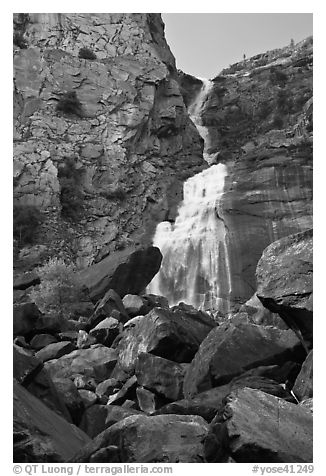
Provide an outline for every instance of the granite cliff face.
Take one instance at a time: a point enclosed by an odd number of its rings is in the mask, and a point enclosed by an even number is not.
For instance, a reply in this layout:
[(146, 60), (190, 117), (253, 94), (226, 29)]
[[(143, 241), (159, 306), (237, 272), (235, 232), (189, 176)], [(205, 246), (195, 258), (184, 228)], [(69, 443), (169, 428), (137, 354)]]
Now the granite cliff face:
[[(35, 205), (42, 211), (43, 220), (37, 243), (46, 246), (48, 255), (62, 251), (84, 266), (100, 259), (112, 251), (131, 245), (149, 242), (157, 222), (174, 218), (177, 205), (181, 198), (183, 180), (203, 169), (202, 142), (195, 127), (188, 117), (178, 83), (174, 58), (164, 38), (164, 26), (159, 14), (14, 14), (14, 199), (16, 204)], [(78, 106), (72, 111), (64, 107), (68, 100)], [(87, 49), (86, 60), (80, 52)]]
[[(312, 38), (308, 39), (296, 45), (271, 51), (230, 66), (213, 79), (214, 85), (209, 94), (202, 116), (202, 124), (208, 128), (210, 144), (209, 153), (217, 155), (216, 161), (226, 164), (228, 170), (223, 197), (219, 202), (218, 216), (223, 219), (227, 232), (226, 237), (230, 260), (231, 288), (230, 299), (233, 303), (243, 302), (253, 294), (256, 288), (255, 273), (256, 265), (264, 249), (272, 242), (290, 234), (306, 230), (312, 227)], [(185, 100), (189, 103), (198, 90), (197, 79), (179, 72), (180, 81)]]

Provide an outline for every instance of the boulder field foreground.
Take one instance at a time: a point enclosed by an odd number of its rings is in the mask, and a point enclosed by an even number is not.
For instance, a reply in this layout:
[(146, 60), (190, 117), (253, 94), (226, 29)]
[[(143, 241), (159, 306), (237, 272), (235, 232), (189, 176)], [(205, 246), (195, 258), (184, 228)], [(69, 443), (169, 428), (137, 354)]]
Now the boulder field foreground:
[[(159, 13), (70, 13), (14, 13), (14, 301), (13, 324), (14, 463), (313, 463), (313, 375), (312, 160), (312, 38), (249, 58), (228, 67), (211, 80), (200, 80), (178, 70), (164, 34), (164, 24)], [(213, 159), (211, 164), (225, 166), (224, 187), (211, 213), (222, 226), (213, 233), (209, 225), (202, 227), (218, 240), (222, 258), (206, 257), (204, 244), (197, 257), (212, 266), (221, 300), (200, 310), (182, 301), (172, 306), (163, 291), (148, 292), (151, 281), (162, 268), (164, 249), (152, 245), (157, 224), (175, 226), (185, 181), (209, 168), (202, 151)], [(210, 86), (197, 119), (207, 135), (204, 142), (188, 112), (208, 82)], [(47, 280), (43, 271), (52, 259), (66, 266), (60, 280)], [(176, 273), (175, 282), (192, 272), (185, 266)], [(196, 280), (198, 291), (205, 296), (207, 281)]]
[[(312, 350), (307, 356), (306, 345), (297, 327), (275, 326), (254, 323), (247, 313), (231, 314), (222, 321), (183, 303), (171, 308), (163, 297), (141, 293), (137, 295), (125, 294), (130, 288), (127, 282), (123, 300), (114, 290), (105, 288), (88, 319), (75, 320), (73, 329), (67, 331), (67, 321), (57, 321), (58, 328), (42, 319), (43, 315), (32, 307), (29, 312), (35, 313), (35, 320), (25, 322), (26, 315), (19, 309), (14, 330), (14, 462), (77, 462), (81, 463), (136, 462), (140, 463), (167, 462), (262, 462), (269, 463), (312, 462)], [(272, 244), (264, 253), (257, 271), (260, 283), (270, 283), (273, 267), (261, 265), (274, 249), (279, 249), (293, 268), (299, 256), (302, 263), (304, 255), (300, 243), (304, 240), (304, 251), (309, 256), (310, 241), (305, 241), (307, 233), (302, 236), (293, 235)], [(296, 289), (297, 296), (305, 296), (307, 283), (300, 280), (295, 272), (288, 272), (286, 289)], [(278, 316), (288, 324), (287, 315), (295, 316), (299, 299), (287, 299), (285, 318), (282, 306)], [(144, 278), (136, 273), (131, 279), (132, 285), (144, 284)], [(110, 279), (116, 272), (112, 263), (104, 283), (111, 283)], [(38, 321), (44, 322), (41, 328), (29, 325)], [(28, 333), (20, 334), (16, 331), (28, 329)], [(284, 296), (283, 288), (278, 288), (280, 295)], [(264, 288), (260, 285), (260, 300)]]

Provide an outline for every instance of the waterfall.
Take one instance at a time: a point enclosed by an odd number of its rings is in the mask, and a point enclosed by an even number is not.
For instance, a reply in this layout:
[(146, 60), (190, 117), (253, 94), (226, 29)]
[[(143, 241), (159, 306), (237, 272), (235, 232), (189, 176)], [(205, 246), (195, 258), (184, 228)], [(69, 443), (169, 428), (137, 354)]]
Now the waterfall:
[[(179, 208), (175, 223), (163, 222), (157, 226), (153, 242), (161, 251), (163, 258), (161, 269), (149, 285), (147, 291), (154, 294), (162, 295), (168, 298), (170, 306), (183, 302), (202, 309), (217, 309), (223, 311), (228, 311), (231, 284), (228, 252), (226, 244), (226, 229), (223, 221), (218, 214), (219, 204), (224, 188), (224, 183), (227, 172), (226, 165), (219, 163), (190, 178), (184, 183), (183, 200)], [(195, 100), (190, 106), (188, 110), (190, 116), (204, 140), (204, 158), (207, 158), (208, 130), (202, 123), (200, 115), (213, 83), (207, 80), (203, 80), (203, 86)]]

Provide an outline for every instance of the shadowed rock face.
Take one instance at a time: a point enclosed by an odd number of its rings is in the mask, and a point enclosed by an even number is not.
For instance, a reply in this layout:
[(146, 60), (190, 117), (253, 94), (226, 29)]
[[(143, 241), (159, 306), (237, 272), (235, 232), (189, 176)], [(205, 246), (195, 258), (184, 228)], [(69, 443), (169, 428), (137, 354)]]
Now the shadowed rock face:
[(231, 454), (236, 462), (279, 463), (303, 462), (307, 463), (312, 462), (313, 455), (312, 438), (313, 423), (310, 411), (301, 406), (290, 403), (261, 391), (245, 388), (232, 393), (227, 397), (224, 407), (214, 419), (211, 424), (211, 431), (206, 440), (205, 448), (207, 460), (211, 462), (223, 461), (222, 457)]
[(312, 346), (313, 318), (313, 256), (312, 249), (313, 245), (312, 230), (282, 238), (266, 248), (257, 266), (257, 278), (258, 286), (257, 295), (265, 307), (273, 312), (277, 312), (290, 328), (296, 331), (300, 331), (308, 346)]
[[(148, 242), (157, 222), (174, 218), (177, 205), (181, 199), (183, 180), (203, 169), (202, 142), (193, 124), (189, 120), (177, 80), (174, 58), (164, 38), (164, 26), (159, 14), (29, 14), (24, 25), (26, 48), (14, 47), (15, 90), (15, 151), (14, 155), (15, 199), (17, 203), (35, 205), (46, 213), (47, 220), (43, 223), (41, 241), (46, 244), (50, 252), (57, 252), (63, 239), (69, 242), (68, 251), (78, 257), (79, 263), (85, 265), (115, 250), (140, 241)], [(69, 160), (73, 165), (69, 179), (78, 202), (77, 219), (69, 224), (61, 217), (62, 201), (62, 175)], [(76, 115), (57, 110), (57, 106), (64, 94), (74, 92), (80, 104)], [(80, 48), (88, 48), (97, 56), (94, 60), (79, 58)], [(13, 18), (17, 27), (18, 15)]]

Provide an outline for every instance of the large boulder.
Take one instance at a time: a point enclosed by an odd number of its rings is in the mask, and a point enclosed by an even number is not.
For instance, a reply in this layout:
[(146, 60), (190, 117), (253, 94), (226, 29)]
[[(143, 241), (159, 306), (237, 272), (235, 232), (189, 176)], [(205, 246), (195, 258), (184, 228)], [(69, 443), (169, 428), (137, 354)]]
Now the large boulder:
[(171, 361), (157, 356), (146, 353), (141, 353), (138, 357), (136, 362), (135, 373), (138, 384), (172, 401), (182, 398), (183, 394), (182, 390), (183, 386), (184, 370), (182, 366)]
[(114, 289), (122, 298), (127, 294), (138, 294), (143, 291), (158, 271), (162, 260), (162, 256), (158, 248), (150, 246), (151, 247), (137, 249), (129, 248), (116, 252), (99, 262), (80, 272), (78, 278), (81, 285), (87, 288), (91, 300), (95, 302), (102, 298), (109, 289)]
[(189, 397), (213, 387), (227, 382), (249, 369), (263, 365), (279, 364), (301, 355), (304, 351), (299, 340), (292, 330), (282, 330), (271, 327), (265, 327), (248, 323), (241, 323), (235, 324), (226, 322), (211, 331), (203, 342), (185, 374), (184, 385), (184, 397)]
[(52, 343), (43, 348), (34, 355), (43, 362), (54, 359), (58, 359), (64, 355), (68, 354), (75, 350), (75, 346), (72, 342), (68, 341), (58, 342)]
[(13, 311), (13, 332), (14, 336), (19, 335), (27, 335), (35, 329), (36, 321), (40, 319), (41, 313), (35, 303), (31, 302), (20, 303), (14, 304)]
[(300, 401), (311, 398), (313, 395), (313, 350), (308, 355), (297, 377), (292, 390), (297, 399)]
[(227, 398), (224, 406), (211, 423), (211, 430), (205, 444), (205, 452), (208, 462), (217, 462), (222, 461), (230, 455), (236, 462), (257, 463), (312, 463), (313, 449), (312, 439), (313, 435), (313, 424), (311, 411), (301, 406), (289, 403), (281, 399), (258, 390), (244, 388), (231, 393)]
[(120, 321), (124, 323), (128, 321), (129, 317), (125, 309), (122, 301), (120, 297), (113, 289), (109, 289), (101, 300), (97, 304), (93, 314), (89, 318), (86, 325), (86, 329), (89, 330), (93, 328), (106, 318), (114, 316)]
[(96, 453), (110, 446), (117, 446), (119, 450), (121, 461), (126, 462), (149, 463), (153, 462), (176, 463), (200, 463), (204, 462), (203, 442), (208, 432), (208, 424), (199, 416), (164, 415), (152, 416), (132, 415), (115, 424), (100, 434), (88, 445), (75, 455), (71, 462), (89, 462)]
[(93, 438), (104, 431), (106, 429), (118, 422), (131, 415), (140, 414), (140, 412), (136, 410), (123, 408), (118, 406), (112, 405), (100, 405), (96, 404), (86, 409), (84, 413), (80, 424), (80, 428), (89, 436)]
[(265, 307), (274, 313), (278, 313), (290, 328), (301, 334), (308, 347), (312, 345), (313, 321), (313, 247), (312, 229), (304, 232), (291, 235), (274, 242), (265, 249), (258, 264), (256, 272), (258, 288), (257, 295)]
[(113, 317), (108, 317), (103, 320), (92, 329), (90, 331), (90, 336), (95, 337), (96, 341), (108, 347), (110, 347), (115, 339), (119, 334), (122, 326), (117, 319), (111, 318)]
[(98, 344), (86, 349), (78, 349), (55, 360), (48, 360), (44, 365), (52, 378), (67, 378), (74, 379), (77, 375), (82, 375), (88, 378), (94, 378), (98, 383), (110, 377), (112, 371), (116, 363), (117, 358), (116, 351), (114, 350)]
[(118, 360), (120, 367), (124, 370), (129, 372), (133, 371), (137, 357), (140, 353), (144, 352), (151, 353), (178, 363), (186, 362), (190, 362), (194, 356), (200, 345), (210, 331), (217, 325), (214, 320), (209, 318), (206, 314), (198, 312), (194, 315), (190, 315), (178, 310), (174, 312), (163, 308), (154, 308), (150, 313), (143, 317), (135, 318), (134, 325), (127, 326), (117, 347), (119, 356)]
[(88, 444), (91, 440), (84, 432), (68, 422), (57, 414), (51, 410), (19, 384), (14, 381), (14, 454), (13, 459), (15, 463), (36, 463), (65, 462), (84, 446)]

